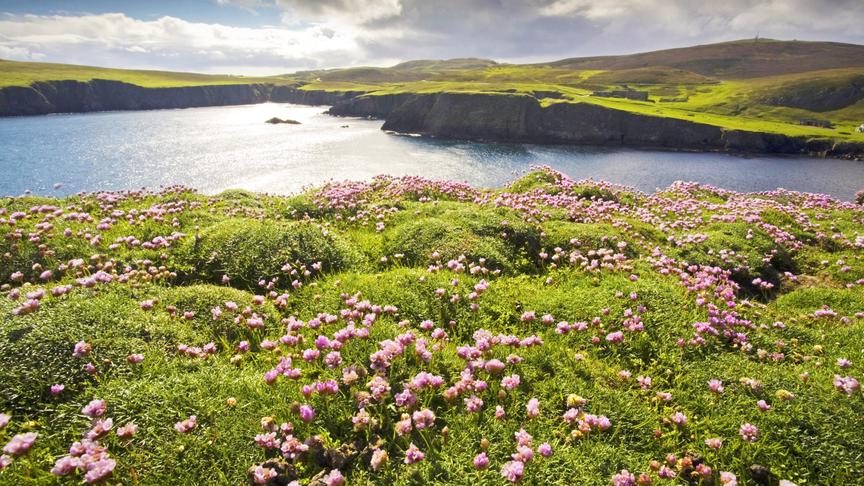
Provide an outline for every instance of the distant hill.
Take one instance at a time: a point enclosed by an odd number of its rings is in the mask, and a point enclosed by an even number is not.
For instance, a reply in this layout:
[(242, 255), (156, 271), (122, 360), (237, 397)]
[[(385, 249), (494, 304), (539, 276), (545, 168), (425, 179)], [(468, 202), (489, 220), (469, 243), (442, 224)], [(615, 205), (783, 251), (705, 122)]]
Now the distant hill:
[(692, 72), (705, 76), (727, 79), (743, 79), (839, 68), (864, 67), (864, 46), (860, 45), (831, 42), (784, 41), (767, 39), (752, 39), (649, 52), (629, 55), (574, 58), (539, 64), (560, 68), (579, 70), (626, 70), (656, 67), (670, 67)]

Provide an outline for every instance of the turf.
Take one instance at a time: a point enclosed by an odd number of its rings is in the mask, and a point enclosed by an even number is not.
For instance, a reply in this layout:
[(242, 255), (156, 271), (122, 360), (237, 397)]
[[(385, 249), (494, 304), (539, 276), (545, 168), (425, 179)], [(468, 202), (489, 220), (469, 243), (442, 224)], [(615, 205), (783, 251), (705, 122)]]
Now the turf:
[[(0, 199), (0, 411), (11, 417), (0, 433), (4, 449), (1, 484), (72, 484), (87, 480), (112, 484), (243, 484), (279, 469), (270, 483), (347, 484), (504, 484), (519, 478), (523, 484), (629, 484), (630, 475), (646, 484), (719, 484), (735, 475), (739, 484), (858, 484), (862, 475), (864, 396), (860, 388), (864, 346), (864, 205), (782, 190), (747, 195), (692, 183), (679, 183), (651, 195), (603, 182), (573, 181), (549, 168), (539, 168), (497, 191), (412, 177), (329, 184), (289, 198), (232, 191), (209, 197), (184, 189), (77, 195), (63, 199), (27, 197)], [(412, 443), (425, 457), (405, 462)], [(116, 433), (133, 422), (136, 434), (122, 438)], [(756, 437), (741, 435), (746, 423), (759, 429)], [(21, 445), (26, 433), (38, 434), (32, 445)], [(105, 400), (102, 408), (85, 408), (92, 400)], [(194, 414), (195, 428), (179, 426)]]

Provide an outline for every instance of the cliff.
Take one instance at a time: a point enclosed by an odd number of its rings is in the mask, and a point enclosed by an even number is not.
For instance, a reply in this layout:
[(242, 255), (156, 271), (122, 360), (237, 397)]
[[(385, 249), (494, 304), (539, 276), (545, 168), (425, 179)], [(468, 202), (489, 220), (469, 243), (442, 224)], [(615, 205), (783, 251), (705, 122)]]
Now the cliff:
[(686, 150), (815, 155), (864, 159), (864, 144), (852, 142), (834, 142), (823, 139), (809, 139), (767, 133), (726, 129), (693, 121), (645, 115), (586, 103), (556, 103), (542, 107), (537, 97), (525, 94), (435, 93), (400, 93), (379, 95), (356, 91), (301, 90), (296, 86), (264, 84), (248, 84), (158, 88), (146, 88), (122, 82), (96, 79), (88, 82), (56, 81), (35, 83), (29, 87), (0, 87), (0, 116), (35, 115), (54, 113), (161, 109), (249, 104), (271, 101), (313, 105), (331, 105), (330, 115), (384, 118), (383, 130), (440, 137), (485, 141), (549, 143), (656, 148)]
[(767, 133), (726, 129), (712, 125), (680, 119), (650, 116), (586, 103), (555, 103), (544, 107), (534, 96), (514, 94), (431, 93), (422, 94), (364, 95), (342, 101), (330, 109), (331, 114), (345, 116), (372, 116), (385, 119), (383, 130), (439, 137), (506, 142), (550, 143), (759, 153), (796, 154), (847, 157), (864, 157), (864, 145), (850, 142), (839, 143)]
[(268, 84), (246, 84), (156, 88), (147, 88), (117, 81), (95, 79), (89, 82), (71, 81), (55, 81), (34, 83), (28, 87), (10, 87), (0, 88), (0, 116), (43, 115), (41, 114), (126, 110), (143, 110), (250, 104), (272, 101), (317, 105), (330, 105), (361, 94), (357, 92), (304, 91), (292, 86), (276, 86)]

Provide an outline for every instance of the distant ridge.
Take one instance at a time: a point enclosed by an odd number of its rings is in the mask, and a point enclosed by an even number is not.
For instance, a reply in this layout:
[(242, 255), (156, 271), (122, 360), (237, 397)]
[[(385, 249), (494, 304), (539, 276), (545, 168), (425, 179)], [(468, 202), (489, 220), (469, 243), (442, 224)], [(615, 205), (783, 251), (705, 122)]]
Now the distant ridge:
[(647, 52), (628, 55), (572, 58), (537, 64), (576, 70), (614, 70), (637, 69), (652, 67), (669, 67), (693, 72), (705, 76), (727, 79), (761, 77), (839, 68), (864, 67), (864, 46), (833, 42), (785, 41), (769, 39), (749, 39)]

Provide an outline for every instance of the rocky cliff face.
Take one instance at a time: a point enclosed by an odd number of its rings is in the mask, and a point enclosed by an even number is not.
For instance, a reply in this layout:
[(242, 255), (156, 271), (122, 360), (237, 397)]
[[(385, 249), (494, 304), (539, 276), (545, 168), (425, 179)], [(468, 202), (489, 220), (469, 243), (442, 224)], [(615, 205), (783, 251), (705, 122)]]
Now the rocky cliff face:
[(264, 84), (226, 85), (168, 88), (146, 88), (116, 81), (94, 80), (89, 82), (63, 81), (36, 83), (29, 87), (0, 87), (0, 116), (7, 116), (116, 110), (137, 110), (249, 104), (270, 101), (314, 105), (331, 105), (329, 113), (340, 116), (371, 117), (385, 119), (383, 130), (440, 137), (486, 141), (552, 143), (761, 153), (804, 154), (864, 159), (864, 144), (851, 142), (835, 143), (825, 140), (809, 140), (774, 134), (732, 130), (686, 120), (647, 116), (585, 103), (556, 103), (543, 107), (535, 96), (511, 93), (501, 94), (447, 93), (373, 95), (358, 91), (339, 92), (302, 90), (295, 87)]
[(359, 92), (333, 92), (300, 90), (295, 87), (263, 84), (246, 84), (161, 88), (146, 88), (122, 82), (96, 79), (88, 82), (70, 81), (56, 81), (35, 83), (29, 87), (12, 87), (0, 88), (0, 116), (11, 116), (120, 110), (143, 110), (250, 104), (271, 101), (318, 105), (331, 105), (360, 94)]
[(425, 94), (365, 95), (342, 101), (331, 108), (330, 114), (349, 116), (371, 116), (385, 119), (383, 130), (440, 137), (490, 141), (552, 143), (739, 152), (824, 155), (847, 157), (864, 157), (864, 145), (853, 143), (833, 143), (822, 140), (810, 140), (776, 134), (724, 129), (716, 126), (685, 120), (650, 116), (584, 103), (557, 103), (543, 107), (534, 96), (510, 94), (432, 93)]

